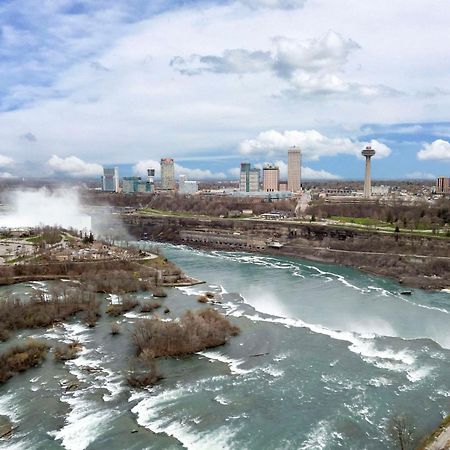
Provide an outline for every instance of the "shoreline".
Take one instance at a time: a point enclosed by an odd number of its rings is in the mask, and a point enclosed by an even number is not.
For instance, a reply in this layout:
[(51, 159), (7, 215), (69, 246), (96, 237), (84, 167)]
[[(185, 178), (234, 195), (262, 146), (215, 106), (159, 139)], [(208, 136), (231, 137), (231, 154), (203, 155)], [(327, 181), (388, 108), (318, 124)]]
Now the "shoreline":
[(450, 243), (430, 237), (386, 235), (365, 230), (348, 229), (315, 223), (305, 224), (271, 221), (209, 219), (157, 216), (125, 215), (121, 218), (129, 234), (138, 240), (156, 241), (187, 245), (208, 250), (240, 251), (279, 256), (285, 256), (328, 264), (334, 264), (352, 268), (378, 276), (389, 278), (406, 287), (437, 291), (450, 288)]
[[(175, 245), (185, 245), (189, 247), (205, 250), (220, 250), (233, 253), (239, 251), (264, 255), (289, 257), (302, 260), (327, 264), (331, 264), (351, 268), (369, 274), (389, 279), (397, 283), (406, 288), (421, 289), (433, 292), (444, 292), (450, 290), (450, 284), (439, 286), (433, 285), (432, 278), (421, 278), (410, 276), (406, 274), (401, 274), (397, 276), (387, 273), (383, 270), (378, 270), (369, 267), (354, 265), (350, 263), (332, 261), (330, 258), (322, 257), (319, 255), (306, 255), (275, 248), (268, 247), (256, 250), (251, 248), (239, 249), (228, 248), (222, 245), (215, 245), (212, 243), (187, 242), (176, 239), (161, 239), (154, 242), (167, 243)], [(349, 254), (357, 254), (360, 252), (354, 252), (348, 251)]]
[(441, 450), (445, 449), (450, 448), (450, 415), (449, 415), (443, 419), (441, 423), (423, 442), (418, 448), (418, 450)]

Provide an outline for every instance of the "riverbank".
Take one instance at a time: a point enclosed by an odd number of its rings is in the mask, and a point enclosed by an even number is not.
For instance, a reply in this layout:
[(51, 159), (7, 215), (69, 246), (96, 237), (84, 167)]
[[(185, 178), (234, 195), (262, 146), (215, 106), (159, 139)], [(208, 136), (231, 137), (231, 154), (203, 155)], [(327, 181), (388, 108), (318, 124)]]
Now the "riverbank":
[(272, 221), (234, 220), (226, 219), (208, 220), (192, 218), (130, 215), (122, 217), (128, 231), (137, 239), (147, 239), (178, 244), (186, 244), (194, 247), (211, 250), (215, 249), (231, 251), (240, 251), (294, 257), (318, 262), (337, 264), (358, 269), (368, 273), (390, 278), (406, 286), (437, 291), (450, 288), (450, 242), (443, 239), (419, 236), (387, 234), (315, 224), (303, 224)]
[(440, 425), (424, 442), (419, 448), (418, 450), (445, 450), (450, 449), (450, 415), (444, 419)]

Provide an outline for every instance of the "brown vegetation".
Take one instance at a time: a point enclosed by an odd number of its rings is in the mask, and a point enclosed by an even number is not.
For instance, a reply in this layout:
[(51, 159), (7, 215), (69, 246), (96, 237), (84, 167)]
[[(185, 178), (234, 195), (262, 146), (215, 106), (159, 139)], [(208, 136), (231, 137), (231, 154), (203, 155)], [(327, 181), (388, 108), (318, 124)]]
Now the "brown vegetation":
[(9, 349), (4, 353), (0, 355), (0, 383), (3, 383), (16, 374), (24, 371), (41, 363), (45, 356), (48, 350), (48, 346), (42, 342), (31, 340), (25, 344), (19, 345)]
[(74, 342), (67, 344), (61, 344), (56, 346), (54, 350), (54, 359), (58, 361), (65, 361), (75, 359), (78, 355), (82, 348), (81, 344), (78, 342)]
[(150, 351), (144, 350), (141, 354), (137, 359), (137, 363), (140, 367), (139, 370), (134, 367), (130, 370), (130, 373), (127, 379), (128, 384), (133, 387), (140, 388), (154, 385), (159, 381), (164, 378), (158, 369), (154, 358)]
[(26, 302), (15, 298), (9, 298), (3, 299), (0, 303), (0, 340), (6, 340), (9, 336), (9, 332), (22, 329), (46, 327), (58, 322), (63, 321), (76, 314), (82, 312), (84, 321), (89, 324), (95, 324), (99, 316), (99, 303), (96, 299), (93, 293), (84, 291), (80, 289), (71, 288), (71, 289), (52, 290), (45, 299), (45, 294), (41, 292), (37, 293)]
[(163, 298), (167, 297), (167, 294), (164, 289), (158, 286), (157, 286), (151, 289), (154, 297)]
[(207, 303), (208, 301), (208, 297), (206, 295), (202, 294), (197, 297), (197, 301), (200, 303)]
[(115, 304), (111, 304), (107, 307), (106, 312), (109, 316), (116, 317), (125, 313), (135, 308), (139, 304), (138, 301), (128, 296), (122, 296), (120, 303)]
[(145, 274), (141, 272), (148, 272), (148, 269), (143, 266), (140, 271), (136, 271), (134, 267), (126, 268), (129, 270), (123, 270), (105, 271), (101, 270), (97, 271), (87, 272), (82, 276), (82, 280), (88, 285), (90, 289), (96, 292), (111, 293), (117, 293), (115, 294), (134, 292), (150, 289), (154, 284), (154, 280), (146, 278), (143, 278), (145, 275), (155, 277), (153, 272)]
[(157, 309), (163, 305), (159, 302), (156, 301), (152, 302), (146, 302), (142, 304), (141, 305), (140, 312), (144, 313), (148, 313), (152, 312), (156, 309)]
[(178, 321), (163, 322), (159, 317), (144, 319), (136, 323), (132, 336), (138, 355), (147, 350), (153, 357), (168, 356), (176, 356), (194, 353), (211, 347), (215, 347), (226, 343), (230, 336), (238, 335), (240, 329), (233, 325), (221, 314), (215, 310), (211, 309), (207, 309), (196, 312), (187, 311)]
[(327, 218), (333, 216), (360, 218), (369, 218), (393, 224), (397, 224), (402, 228), (407, 228), (412, 230), (419, 229), (436, 229), (450, 223), (450, 200), (444, 198), (433, 204), (424, 201), (415, 204), (405, 203), (399, 200), (389, 204), (378, 201), (358, 202), (343, 202), (329, 203), (322, 200), (316, 202), (308, 208), (307, 213), (313, 215), (317, 218)]
[(120, 334), (121, 330), (121, 329), (120, 325), (116, 322), (111, 325), (111, 335), (116, 335)]
[[(253, 210), (255, 214), (259, 214), (271, 211), (273, 208), (273, 203), (265, 202), (258, 198), (240, 197), (214, 196), (194, 196), (178, 194), (135, 194), (132, 196), (125, 194), (111, 194), (91, 191), (83, 193), (85, 197), (85, 203), (95, 205), (99, 205), (106, 204), (120, 207), (149, 208), (164, 211), (183, 212), (196, 215), (221, 216), (227, 216), (234, 211), (241, 211), (245, 209), (249, 209)], [(276, 206), (277, 210), (289, 211), (293, 211), (297, 202), (293, 199), (277, 201)]]

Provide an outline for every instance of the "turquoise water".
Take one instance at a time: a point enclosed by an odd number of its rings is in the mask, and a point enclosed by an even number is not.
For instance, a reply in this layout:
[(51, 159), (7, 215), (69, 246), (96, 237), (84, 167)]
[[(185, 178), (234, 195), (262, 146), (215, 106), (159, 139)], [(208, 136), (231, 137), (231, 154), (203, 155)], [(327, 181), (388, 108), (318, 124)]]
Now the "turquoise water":
[[(130, 390), (124, 382), (133, 350), (127, 332), (140, 314), (132, 312), (122, 319), (123, 334), (113, 338), (109, 334), (111, 319), (103, 318), (95, 329), (87, 329), (76, 321), (64, 327), (24, 333), (51, 340), (78, 339), (85, 347), (81, 358), (59, 365), (49, 357), (43, 366), (19, 376), (0, 388), (0, 414), (8, 414), (20, 425), (17, 434), (1, 448), (62, 448), (75, 449), (120, 448), (267, 449), (386, 449), (392, 447), (387, 437), (386, 428), (389, 417), (405, 414), (416, 427), (417, 439), (435, 427), (444, 415), (450, 412), (450, 294), (414, 290), (408, 298), (397, 293), (403, 288), (393, 282), (346, 268), (291, 259), (240, 253), (204, 252), (180, 246), (164, 245), (163, 252), (190, 275), (206, 281), (205, 285), (170, 290), (165, 303), (174, 318), (187, 308), (202, 308), (195, 300), (199, 292), (214, 291), (223, 304), (218, 305), (243, 331), (225, 346), (178, 360), (161, 360), (159, 365), (166, 378), (159, 386), (148, 390)], [(15, 287), (19, 291), (47, 288), (34, 283)], [(64, 387), (71, 379), (81, 383), (76, 391), (65, 391)], [(95, 367), (96, 371), (86, 371), (86, 366)]]

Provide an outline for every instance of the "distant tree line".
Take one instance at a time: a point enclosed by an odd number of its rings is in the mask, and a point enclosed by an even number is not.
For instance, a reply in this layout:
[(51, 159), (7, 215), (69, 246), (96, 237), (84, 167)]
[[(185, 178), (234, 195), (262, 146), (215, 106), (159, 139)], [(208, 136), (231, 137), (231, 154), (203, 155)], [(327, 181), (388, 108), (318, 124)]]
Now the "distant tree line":
[(432, 204), (424, 201), (413, 204), (403, 202), (398, 200), (388, 204), (389, 203), (379, 201), (371, 202), (339, 202), (333, 203), (322, 200), (316, 201), (308, 208), (307, 213), (317, 218), (328, 218), (334, 216), (339, 216), (357, 218), (369, 218), (397, 225), (402, 228), (419, 229), (427, 229), (440, 228), (450, 223), (450, 199), (443, 198)]

